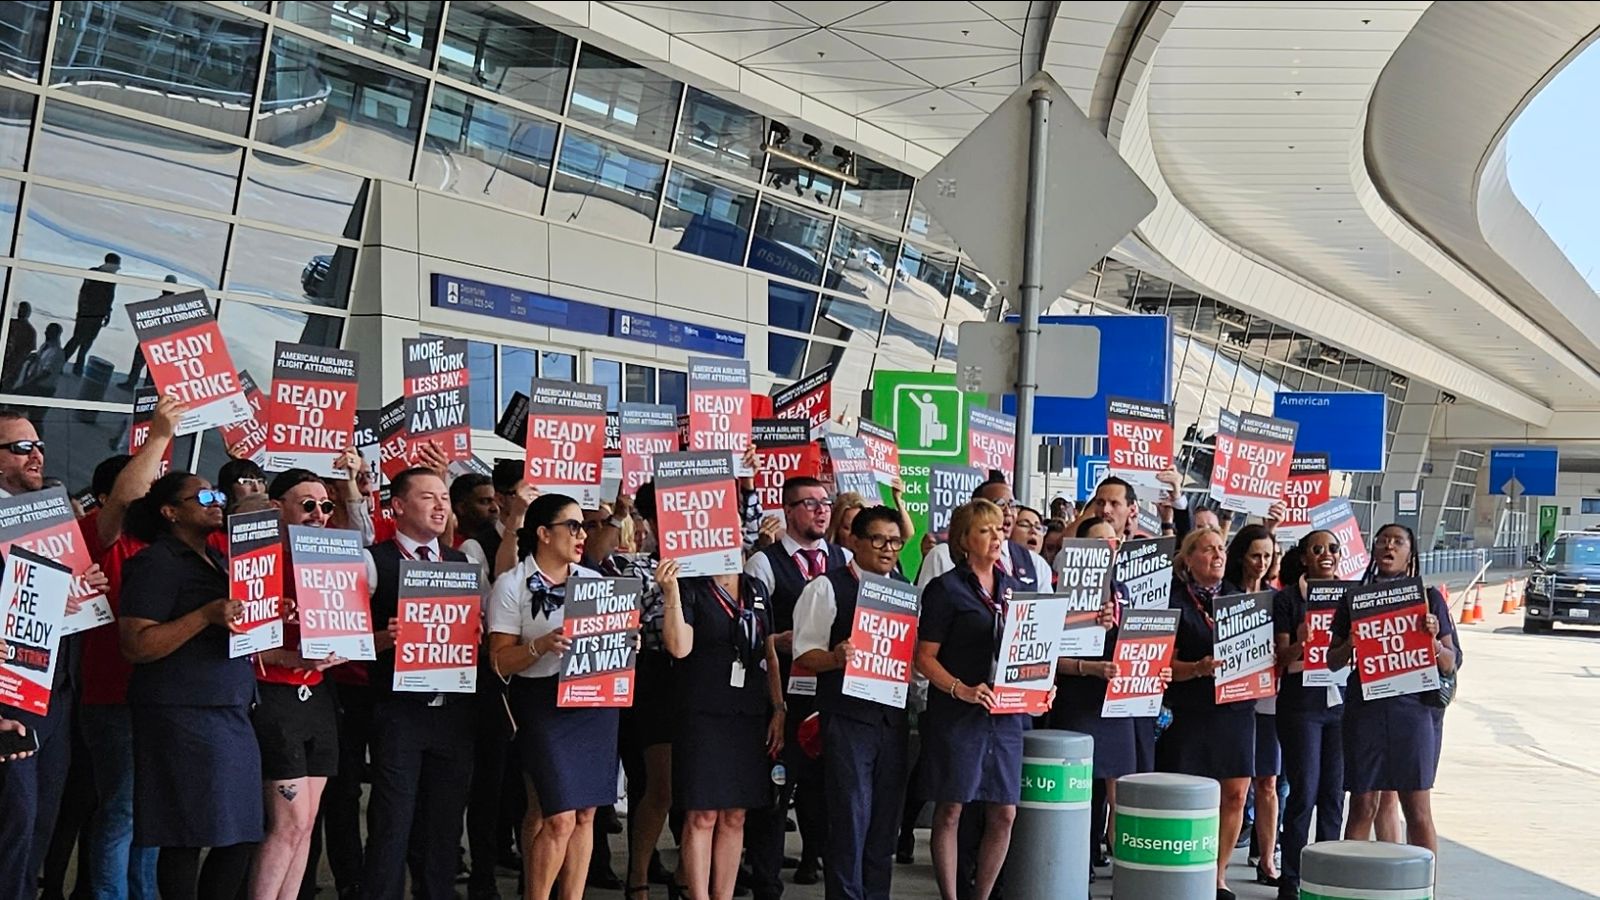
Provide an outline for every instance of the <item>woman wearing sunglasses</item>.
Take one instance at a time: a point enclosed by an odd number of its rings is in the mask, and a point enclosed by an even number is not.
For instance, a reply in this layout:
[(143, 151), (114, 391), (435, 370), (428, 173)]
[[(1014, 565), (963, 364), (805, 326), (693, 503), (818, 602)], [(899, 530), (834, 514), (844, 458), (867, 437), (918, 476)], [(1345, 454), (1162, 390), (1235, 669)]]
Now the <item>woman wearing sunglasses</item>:
[(559, 875), (561, 900), (582, 900), (592, 851), (594, 808), (615, 802), (618, 765), (618, 710), (560, 708), (556, 705), (561, 660), (571, 642), (562, 634), (567, 582), (575, 576), (596, 577), (598, 573), (580, 566), (584, 548), (583, 511), (571, 497), (545, 493), (532, 502), (516, 535), (520, 563), (497, 578), (488, 603), (491, 660), (497, 673), (510, 681), (508, 700), (517, 727), (516, 745), (528, 786), (528, 805), (521, 832), (526, 900), (547, 900)]
[[(250, 660), (229, 658), (229, 634), (242, 620), (242, 604), (230, 599), (226, 560), (206, 541), (222, 528), (226, 497), (201, 478), (185, 472), (172, 472), (155, 481), (146, 496), (129, 506), (123, 527), (151, 545), (126, 562), (122, 580), (120, 633), (123, 653), (134, 666), (128, 696), (132, 714), (135, 776), (134, 845), (161, 847), (156, 876), (162, 898), (231, 897), (239, 894), (263, 826), (259, 752), (249, 713), (256, 685)], [(211, 848), (201, 868), (201, 848)]]
[(1338, 840), (1344, 812), (1344, 783), (1342, 733), (1343, 691), (1338, 687), (1304, 687), (1304, 647), (1309, 634), (1306, 618), (1308, 583), (1336, 580), (1342, 551), (1338, 539), (1329, 531), (1317, 530), (1306, 535), (1284, 558), (1280, 572), (1284, 587), (1274, 597), (1273, 614), (1278, 663), (1284, 673), (1280, 686), (1275, 719), (1285, 776), (1291, 786), (1282, 821), (1280, 898), (1298, 898), (1300, 858), (1310, 838), (1313, 812), (1316, 818), (1316, 841)]

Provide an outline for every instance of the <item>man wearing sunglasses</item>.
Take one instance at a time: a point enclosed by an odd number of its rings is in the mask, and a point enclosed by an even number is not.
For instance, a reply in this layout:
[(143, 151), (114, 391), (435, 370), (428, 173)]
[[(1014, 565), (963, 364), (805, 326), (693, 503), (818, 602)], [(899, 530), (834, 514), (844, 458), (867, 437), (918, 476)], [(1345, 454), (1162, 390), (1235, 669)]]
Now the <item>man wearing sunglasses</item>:
[[(1000, 557), (1001, 567), (1024, 584), (1024, 591), (1048, 591), (1053, 587), (1050, 566), (1040, 554), (1013, 540), (1008, 540), (1006, 550)], [(1001, 472), (991, 471), (989, 479), (973, 491), (972, 499), (984, 499), (996, 504), (1002, 510), (1002, 533), (1008, 536), (1013, 534), (1017, 519), (1017, 508), (1012, 490)], [(936, 578), (955, 567), (947, 544), (941, 543), (925, 556), (916, 583), (919, 588), (924, 588)]]
[(799, 596), (809, 582), (849, 563), (849, 551), (824, 541), (832, 515), (832, 500), (826, 487), (815, 478), (799, 477), (787, 480), (781, 494), (786, 526), (783, 537), (750, 556), (745, 573), (761, 582), (770, 592), (782, 683), (786, 685), (790, 705), (784, 753), (788, 779), (780, 802), (770, 809), (748, 811), (745, 835), (755, 900), (777, 900), (782, 894), (781, 874), (785, 820), (790, 799), (795, 800), (803, 847), (801, 866), (795, 875), (796, 884), (814, 884), (818, 878), (817, 861), (824, 847), (826, 822), (820, 764), (801, 753), (796, 735), (799, 724), (814, 710), (815, 678), (790, 679), (794, 615)]
[(823, 859), (827, 897), (855, 900), (888, 900), (906, 771), (908, 723), (907, 710), (843, 695), (844, 669), (856, 652), (850, 641), (862, 572), (904, 581), (894, 574), (904, 542), (898, 510), (877, 505), (861, 510), (851, 524), (854, 561), (811, 581), (802, 592), (795, 610), (794, 649), (796, 663), (817, 673), (816, 705), (823, 718), (823, 768), (827, 794), (828, 837)]

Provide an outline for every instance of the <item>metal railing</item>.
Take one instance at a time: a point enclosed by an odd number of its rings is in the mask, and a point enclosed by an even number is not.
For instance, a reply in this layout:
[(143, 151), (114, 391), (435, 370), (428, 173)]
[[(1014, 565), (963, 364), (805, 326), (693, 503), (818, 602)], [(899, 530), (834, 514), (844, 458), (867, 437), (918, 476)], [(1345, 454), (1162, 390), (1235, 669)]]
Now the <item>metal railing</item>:
[(1526, 568), (1526, 558), (1533, 549), (1528, 546), (1503, 547), (1430, 551), (1420, 554), (1421, 575), (1473, 572), (1485, 567), (1491, 570)]

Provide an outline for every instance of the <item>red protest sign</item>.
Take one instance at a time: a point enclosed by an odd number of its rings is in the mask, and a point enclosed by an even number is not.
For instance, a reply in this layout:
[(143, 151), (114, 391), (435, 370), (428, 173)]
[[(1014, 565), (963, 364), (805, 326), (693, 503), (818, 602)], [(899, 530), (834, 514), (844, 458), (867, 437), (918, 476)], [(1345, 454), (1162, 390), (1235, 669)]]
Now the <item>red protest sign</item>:
[(72, 575), (66, 568), (20, 547), (4, 554), (4, 575), (0, 580), (0, 603), (4, 604), (4, 629), (0, 632), (8, 649), (0, 663), (0, 704), (42, 716), (47, 714), (51, 698), (54, 668), (57, 664), (67, 597), (71, 589)]
[(640, 486), (653, 478), (653, 458), (659, 454), (675, 453), (681, 450), (677, 413), (671, 405), (623, 403), (618, 408), (623, 478), (622, 491), (629, 496), (636, 494)]
[(1267, 516), (1271, 507), (1284, 497), (1298, 424), (1290, 420), (1272, 418), (1243, 412), (1239, 417), (1238, 426), (1225, 483), (1223, 507), (1259, 516)]
[(1219, 411), (1218, 428), (1214, 438), (1213, 463), (1208, 492), (1213, 499), (1221, 503), (1227, 495), (1226, 486), (1233, 457), (1235, 438), (1238, 427), (1238, 415), (1225, 409)]
[(869, 573), (862, 573), (858, 592), (850, 639), (854, 653), (844, 672), (842, 691), (843, 695), (904, 709), (906, 705), (912, 674), (912, 660), (917, 631), (919, 608), (919, 592), (913, 585)]
[(723, 452), (659, 454), (653, 458), (657, 509), (658, 549), (662, 559), (679, 560), (681, 577), (693, 577), (739, 573), (742, 569), (742, 540), (736, 484), (730, 454)]
[(1008, 483), (1012, 480), (1015, 456), (1015, 417), (974, 405), (969, 408), (969, 465), (981, 471), (997, 470), (1002, 472)]
[(402, 339), (402, 368), (408, 441), (415, 443), (434, 442), (443, 452), (448, 462), (472, 457), (470, 426), (467, 416), (469, 376), (466, 359), (467, 343), (464, 339), (437, 337)]
[(252, 414), (239, 382), (238, 375), (205, 292), (196, 290), (128, 304), (127, 309), (151, 377), (163, 395), (173, 396), (188, 406), (176, 433), (184, 435), (245, 420)]
[(891, 485), (900, 474), (899, 451), (895, 432), (866, 419), (859, 419), (857, 427), (857, 433), (864, 443), (871, 468), (880, 485)]
[(820, 449), (810, 438), (810, 426), (800, 419), (755, 419), (752, 424), (752, 439), (757, 451), (755, 489), (764, 511), (777, 514), (782, 508), (781, 498), (783, 486), (789, 478), (806, 475), (816, 477), (820, 464)]
[(479, 648), (482, 641), (480, 571), (476, 564), (401, 560), (398, 590), (397, 627), (392, 688), (396, 692), (471, 693), (476, 692)]
[(1291, 461), (1290, 473), (1286, 486), (1283, 501), (1287, 511), (1284, 519), (1278, 523), (1276, 533), (1279, 540), (1297, 540), (1311, 531), (1311, 511), (1330, 500), (1330, 478), (1327, 453), (1295, 453)]
[(1424, 619), (1428, 611), (1427, 593), (1419, 577), (1352, 588), (1348, 594), (1355, 663), (1365, 701), (1425, 692), (1440, 687), (1433, 637), (1424, 628)]
[(752, 474), (743, 470), (742, 456), (750, 444), (751, 421), (750, 370), (748, 361), (707, 358), (690, 358), (688, 377), (689, 431), (687, 449), (692, 452), (726, 451), (734, 455), (737, 476)]
[(356, 417), (357, 354), (324, 347), (277, 342), (267, 428), (266, 469), (274, 472), (303, 467), (322, 477), (342, 477), (342, 473), (332, 466), (352, 440)]
[(1352, 580), (1360, 578), (1370, 563), (1370, 556), (1363, 539), (1358, 521), (1348, 500), (1341, 498), (1314, 508), (1311, 514), (1311, 530), (1331, 532), (1340, 544), (1341, 553), (1336, 572), (1337, 577), (1342, 580)]
[(557, 706), (564, 708), (585, 708), (632, 707), (634, 695), (636, 643), (641, 623), (640, 599), (641, 585), (638, 579), (575, 577), (569, 580), (564, 608), (563, 633), (572, 644), (563, 656), (558, 685)]
[(995, 704), (990, 710), (992, 714), (1017, 714), (1041, 715), (1049, 709), (1049, 694), (1054, 685), (1061, 637), (1067, 609), (1067, 598), (1063, 595), (1031, 594), (1014, 594), (1008, 587), (1001, 598), (1004, 620), (994, 686)]
[(391, 480), (411, 465), (411, 451), (406, 431), (405, 401), (403, 397), (389, 402), (379, 412), (377, 431), (381, 474), (386, 481)]
[(111, 623), (113, 619), (109, 601), (103, 594), (89, 586), (84, 574), (94, 564), (64, 487), (55, 487), (0, 499), (0, 554), (7, 553), (15, 546), (38, 554), (66, 567), (72, 573), (71, 598), (81, 603), (77, 613), (65, 615), (61, 623), (60, 635), (65, 636)]
[(1213, 626), (1214, 648), (1213, 655), (1218, 665), (1214, 681), (1215, 703), (1223, 704), (1275, 696), (1277, 689), (1272, 614), (1272, 592), (1220, 596), (1215, 600)]
[[(129, 454), (137, 454), (148, 440), (155, 409), (161, 396), (154, 387), (140, 386), (135, 392), (132, 420), (129, 430)], [(164, 475), (170, 470), (172, 454), (172, 445), (169, 441), (158, 470), (160, 475)]]
[(248, 459), (261, 466), (265, 461), (266, 429), (265, 398), (248, 371), (240, 371), (239, 382), (251, 411), (251, 417), (232, 424), (221, 426), (220, 434), (230, 456), (240, 459)]
[(606, 392), (605, 387), (534, 378), (531, 383), (525, 444), (525, 479), (542, 492), (570, 495), (585, 509), (599, 508), (605, 450)]
[(1173, 467), (1174, 449), (1172, 405), (1118, 397), (1107, 397), (1107, 450), (1109, 475), (1121, 478), (1138, 487), (1157, 489), (1164, 487), (1156, 476)]
[(775, 393), (772, 397), (773, 416), (780, 418), (799, 418), (808, 422), (812, 438), (823, 436), (832, 417), (832, 384), (836, 367), (834, 363), (829, 363), (822, 368), (803, 377), (792, 385)]
[(280, 532), (280, 512), (274, 508), (255, 512), (234, 514), (228, 517), (228, 533), (230, 598), (243, 604), (243, 619), (236, 631), (229, 635), (229, 658), (236, 658), (282, 646), (284, 638), (282, 609), (283, 589), (283, 544)]
[(1159, 675), (1172, 664), (1177, 626), (1181, 613), (1173, 609), (1124, 609), (1113, 654), (1119, 674), (1108, 682), (1102, 712), (1104, 718), (1153, 717), (1159, 714), (1166, 687)]
[(322, 659), (332, 654), (348, 660), (375, 660), (375, 647), (362, 537), (360, 532), (304, 526), (288, 526), (289, 551), (293, 570), (296, 606), (300, 627), (300, 653), (306, 659)]
[(1352, 586), (1352, 582), (1336, 581), (1313, 581), (1308, 584), (1305, 619), (1306, 635), (1303, 645), (1303, 686), (1310, 687), (1344, 684), (1350, 669), (1345, 668), (1336, 673), (1330, 670), (1328, 656), (1331, 643), (1331, 632), (1334, 616), (1345, 595)]

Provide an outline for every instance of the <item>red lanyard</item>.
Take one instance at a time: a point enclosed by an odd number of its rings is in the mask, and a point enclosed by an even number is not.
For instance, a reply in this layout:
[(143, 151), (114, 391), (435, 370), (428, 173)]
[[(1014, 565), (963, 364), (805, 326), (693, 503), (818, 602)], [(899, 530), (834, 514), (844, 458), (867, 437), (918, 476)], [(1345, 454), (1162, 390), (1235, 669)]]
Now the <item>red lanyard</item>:
[(1191, 601), (1204, 618), (1208, 629), (1214, 628), (1214, 620), (1211, 612), (1206, 609), (1204, 604), (1201, 599), (1195, 593), (1193, 584), (1186, 582), (1186, 589)]
[(742, 613), (742, 606), (734, 601), (733, 597), (719, 584), (713, 583), (712, 588), (715, 597), (726, 614), (732, 619), (736, 620), (740, 618)]

